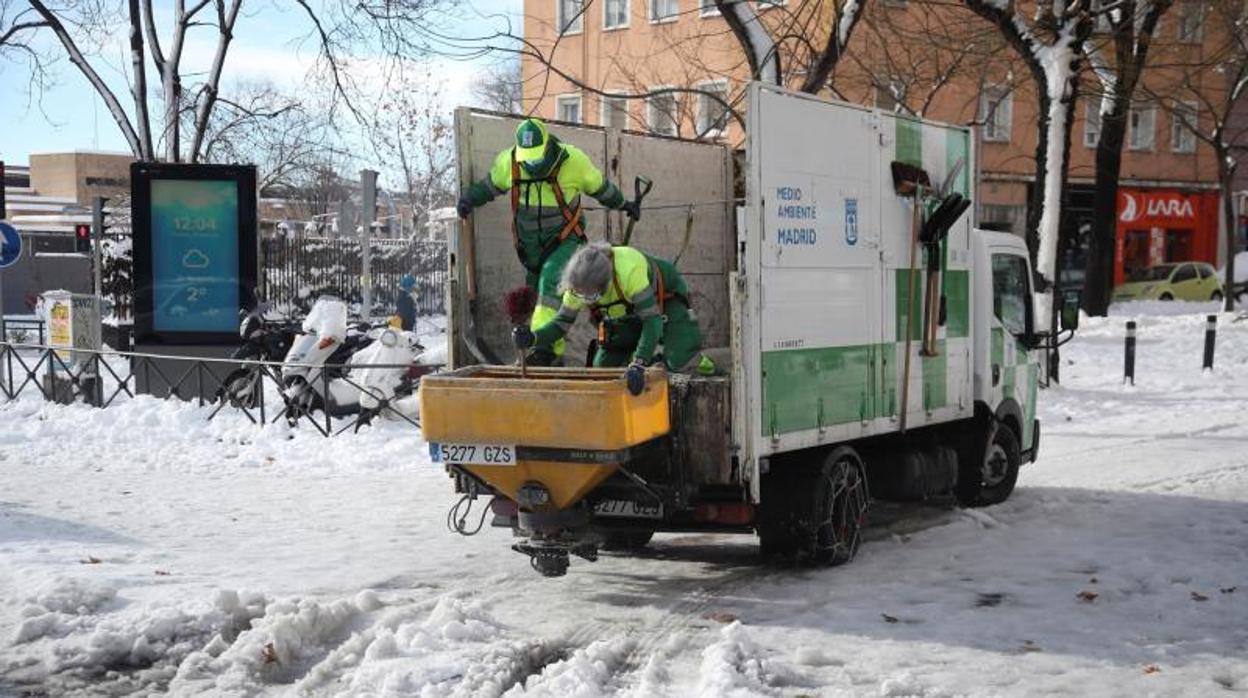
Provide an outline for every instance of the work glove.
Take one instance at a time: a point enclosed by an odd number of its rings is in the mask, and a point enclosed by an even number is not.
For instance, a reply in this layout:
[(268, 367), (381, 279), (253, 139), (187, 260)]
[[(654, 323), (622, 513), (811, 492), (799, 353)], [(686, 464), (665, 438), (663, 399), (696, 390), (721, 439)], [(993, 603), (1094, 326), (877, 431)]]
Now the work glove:
[(638, 221), (640, 217), (641, 213), (639, 204), (634, 201), (627, 201), (621, 206), (620, 210), (626, 213), (627, 217), (633, 221)]
[(633, 362), (626, 370), (625, 375), (627, 387), (631, 395), (636, 396), (640, 395), (643, 391), (645, 387), (645, 368), (643, 364), (639, 362)]
[(512, 331), (512, 337), (513, 345), (519, 350), (524, 351), (529, 349), (535, 345), (535, 336), (532, 330), (527, 326), (515, 326)]
[(456, 205), (456, 209), (458, 216), (462, 219), (466, 219), (471, 214), (473, 207), (471, 201), (465, 196), (459, 199)]

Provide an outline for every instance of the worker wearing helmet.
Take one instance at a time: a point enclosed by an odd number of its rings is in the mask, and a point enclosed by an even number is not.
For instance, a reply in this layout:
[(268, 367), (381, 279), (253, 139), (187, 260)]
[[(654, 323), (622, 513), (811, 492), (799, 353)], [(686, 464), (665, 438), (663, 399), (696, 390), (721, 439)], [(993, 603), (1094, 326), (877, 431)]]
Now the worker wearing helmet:
[(410, 274), (405, 274), (400, 278), (399, 285), (400, 291), (397, 298), (396, 306), (400, 329), (405, 330), (411, 330), (415, 327), (417, 312), (416, 305), (417, 295), (415, 278)]
[[(456, 205), (459, 216), (464, 219), (476, 208), (504, 193), (510, 193), (512, 235), (517, 254), (526, 271), (526, 283), (537, 292), (538, 300), (529, 325), (535, 330), (547, 324), (554, 318), (560, 305), (559, 283), (564, 266), (577, 248), (587, 241), (581, 195), (587, 193), (607, 208), (624, 211), (632, 220), (638, 220), (640, 212), (636, 204), (626, 200), (619, 188), (610, 182), (581, 149), (555, 138), (540, 119), (530, 118), (520, 123), (515, 132), (515, 145), (499, 153), (486, 177), (472, 184)], [(540, 347), (530, 359), (535, 363), (553, 363), (562, 355), (564, 343), (561, 339), (549, 346)]]
[(644, 381), (641, 369), (654, 361), (659, 343), (663, 345), (663, 362), (669, 370), (679, 370), (690, 364), (701, 349), (701, 332), (689, 304), (687, 285), (671, 262), (651, 256), (631, 247), (613, 247), (605, 242), (594, 242), (579, 248), (572, 256), (563, 272), (561, 306), (553, 318), (533, 333), (535, 347), (548, 346), (565, 335), (582, 309), (588, 307), (593, 320), (598, 323), (598, 348), (593, 362), (596, 367), (629, 366), (629, 386), (638, 394)]

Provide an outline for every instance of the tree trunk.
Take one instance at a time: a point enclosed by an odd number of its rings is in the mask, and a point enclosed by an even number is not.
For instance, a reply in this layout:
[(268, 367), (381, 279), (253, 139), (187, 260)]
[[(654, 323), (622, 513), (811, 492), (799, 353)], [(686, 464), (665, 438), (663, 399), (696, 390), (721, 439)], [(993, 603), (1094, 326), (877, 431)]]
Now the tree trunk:
[(1114, 98), (1110, 113), (1102, 115), (1100, 139), (1097, 145), (1093, 229), (1087, 253), (1082, 304), (1088, 315), (1106, 316), (1112, 295), (1117, 225), (1117, 197), (1127, 123), (1127, 100)]
[(1235, 166), (1230, 158), (1230, 153), (1224, 148), (1215, 148), (1219, 165), (1219, 177), (1223, 194), (1223, 211), (1226, 233), (1226, 253), (1224, 301), (1224, 311), (1229, 312), (1234, 311), (1234, 292), (1237, 221), (1235, 220), (1233, 199), (1234, 193), (1232, 188), (1235, 171)]
[(140, 160), (149, 161), (153, 159), (153, 151), (149, 116), (144, 45), (139, 0), (129, 0), (130, 43), (132, 67), (134, 81), (132, 90), (135, 106), (135, 118), (141, 153), (139, 153)]
[(1050, 134), (1050, 100), (1042, 89), (1038, 92), (1039, 106), (1038, 140), (1034, 156), (1036, 165), (1034, 183), (1029, 195), (1025, 234), (1025, 240), (1030, 254), (1033, 270), (1040, 272), (1038, 256), (1039, 245), (1040, 225), (1044, 207), (1044, 187), (1047, 176), (1047, 152)]

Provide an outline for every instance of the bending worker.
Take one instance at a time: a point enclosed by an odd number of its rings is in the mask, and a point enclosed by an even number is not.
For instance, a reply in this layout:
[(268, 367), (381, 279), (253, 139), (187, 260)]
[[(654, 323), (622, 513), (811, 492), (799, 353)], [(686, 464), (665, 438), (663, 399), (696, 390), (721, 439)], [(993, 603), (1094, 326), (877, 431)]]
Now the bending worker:
[[(515, 132), (515, 146), (498, 153), (486, 178), (472, 184), (456, 205), (460, 218), (466, 218), (474, 208), (485, 204), (504, 192), (510, 192), (512, 237), (517, 254), (526, 271), (526, 284), (537, 292), (538, 301), (529, 325), (535, 330), (553, 319), (559, 306), (559, 283), (564, 266), (577, 248), (587, 241), (584, 214), (581, 208), (581, 193), (587, 193), (607, 208), (625, 211), (629, 218), (638, 220), (640, 212), (635, 202), (626, 201), (621, 191), (598, 170), (584, 152), (550, 134), (541, 119), (529, 118), (520, 123)], [(563, 354), (563, 340), (540, 349), (529, 359), (536, 364), (552, 364)]]
[(663, 361), (669, 370), (679, 370), (690, 364), (701, 348), (701, 332), (689, 305), (687, 286), (673, 264), (630, 247), (613, 247), (605, 242), (594, 242), (579, 248), (569, 261), (562, 277), (563, 294), (560, 308), (552, 320), (536, 330), (533, 338), (538, 349), (563, 338), (574, 322), (581, 309), (588, 307), (594, 321), (598, 323), (598, 347), (593, 363), (597, 368), (629, 365), (628, 377), (629, 387), (636, 395), (644, 385), (644, 367), (652, 362), (659, 344), (663, 344)]

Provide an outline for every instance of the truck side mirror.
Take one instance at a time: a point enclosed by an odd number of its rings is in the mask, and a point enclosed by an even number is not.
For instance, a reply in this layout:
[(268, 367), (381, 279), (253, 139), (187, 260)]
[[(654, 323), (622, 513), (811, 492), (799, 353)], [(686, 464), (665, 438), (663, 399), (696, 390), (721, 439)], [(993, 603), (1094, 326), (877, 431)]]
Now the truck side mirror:
[(1081, 293), (1076, 290), (1066, 291), (1063, 295), (1063, 301), (1060, 314), (1060, 325), (1062, 330), (1068, 330), (1073, 331), (1077, 330), (1079, 322), (1079, 313), (1081, 302)]

